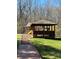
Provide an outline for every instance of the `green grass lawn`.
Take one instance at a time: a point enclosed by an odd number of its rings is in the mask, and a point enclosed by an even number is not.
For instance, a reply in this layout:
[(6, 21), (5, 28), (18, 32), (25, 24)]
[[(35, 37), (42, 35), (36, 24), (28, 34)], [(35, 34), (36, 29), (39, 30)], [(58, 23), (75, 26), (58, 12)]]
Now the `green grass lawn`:
[(21, 38), (22, 38), (22, 34), (17, 34), (17, 49), (19, 47)]
[[(43, 58), (44, 59), (61, 59), (61, 40), (55, 40), (51, 39), (53, 40), (50, 39), (38, 38), (32, 38), (31, 37), (30, 42), (32, 42), (32, 44), (36, 47), (40, 54)], [(18, 40), (21, 39), (22, 35), (23, 34), (17, 34), (17, 44), (18, 42)], [(19, 45), (20, 44), (18, 44), (18, 45)]]
[(37, 49), (43, 58), (44, 59), (61, 59), (61, 41), (59, 40), (54, 40), (41, 38), (33, 38), (29, 40), (31, 41), (30, 42), (34, 43), (33, 44)]
[(17, 40), (21, 39), (22, 35), (23, 34), (17, 34)]

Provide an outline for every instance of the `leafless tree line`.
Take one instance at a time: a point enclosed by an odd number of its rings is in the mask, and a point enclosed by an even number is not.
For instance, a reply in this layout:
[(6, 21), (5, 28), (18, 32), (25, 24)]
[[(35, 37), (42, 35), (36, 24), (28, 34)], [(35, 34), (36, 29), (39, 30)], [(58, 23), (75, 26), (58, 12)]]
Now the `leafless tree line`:
[[(17, 32), (19, 33), (23, 33), (23, 26), (24, 26), (29, 22), (30, 22), (43, 19), (45, 20), (49, 20), (54, 22), (58, 24), (58, 26), (59, 30), (61, 26), (60, 27), (61, 23), (61, 8), (59, 7), (54, 7), (52, 4), (52, 0), (45, 0), (45, 2), (46, 3), (42, 4), (43, 3), (38, 0), (17, 0)], [(39, 1), (39, 2), (38, 3), (38, 1)]]

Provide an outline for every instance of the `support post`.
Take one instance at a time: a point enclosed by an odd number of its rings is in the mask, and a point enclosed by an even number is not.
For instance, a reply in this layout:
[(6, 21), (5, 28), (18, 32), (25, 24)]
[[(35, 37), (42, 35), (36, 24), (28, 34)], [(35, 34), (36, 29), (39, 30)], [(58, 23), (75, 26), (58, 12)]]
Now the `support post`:
[(52, 25), (51, 27), (51, 31), (54, 31), (52, 29)]
[(44, 33), (45, 29), (43, 25), (43, 36), (44, 38)]
[(55, 24), (54, 26), (54, 39), (55, 37)]

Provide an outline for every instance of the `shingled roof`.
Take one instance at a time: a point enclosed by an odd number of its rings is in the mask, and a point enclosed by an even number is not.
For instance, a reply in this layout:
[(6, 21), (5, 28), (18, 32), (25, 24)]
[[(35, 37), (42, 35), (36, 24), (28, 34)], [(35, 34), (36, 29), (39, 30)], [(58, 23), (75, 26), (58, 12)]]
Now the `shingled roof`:
[(32, 25), (30, 24), (57, 24), (53, 22), (48, 20), (39, 20), (34, 22), (30, 22), (25, 26), (27, 27)]
[(31, 23), (34, 24), (56, 24), (52, 22), (53, 21), (43, 20), (39, 20)]

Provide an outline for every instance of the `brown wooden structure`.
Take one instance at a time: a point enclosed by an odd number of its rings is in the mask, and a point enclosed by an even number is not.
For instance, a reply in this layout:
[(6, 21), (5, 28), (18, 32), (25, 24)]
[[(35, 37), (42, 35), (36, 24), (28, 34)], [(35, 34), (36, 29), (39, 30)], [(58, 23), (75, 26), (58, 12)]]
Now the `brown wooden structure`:
[(37, 37), (50, 38), (55, 38), (55, 26), (58, 25), (50, 21), (44, 20), (38, 20), (40, 21), (32, 22), (31, 27), (32, 32), (33, 30), (33, 37)]

